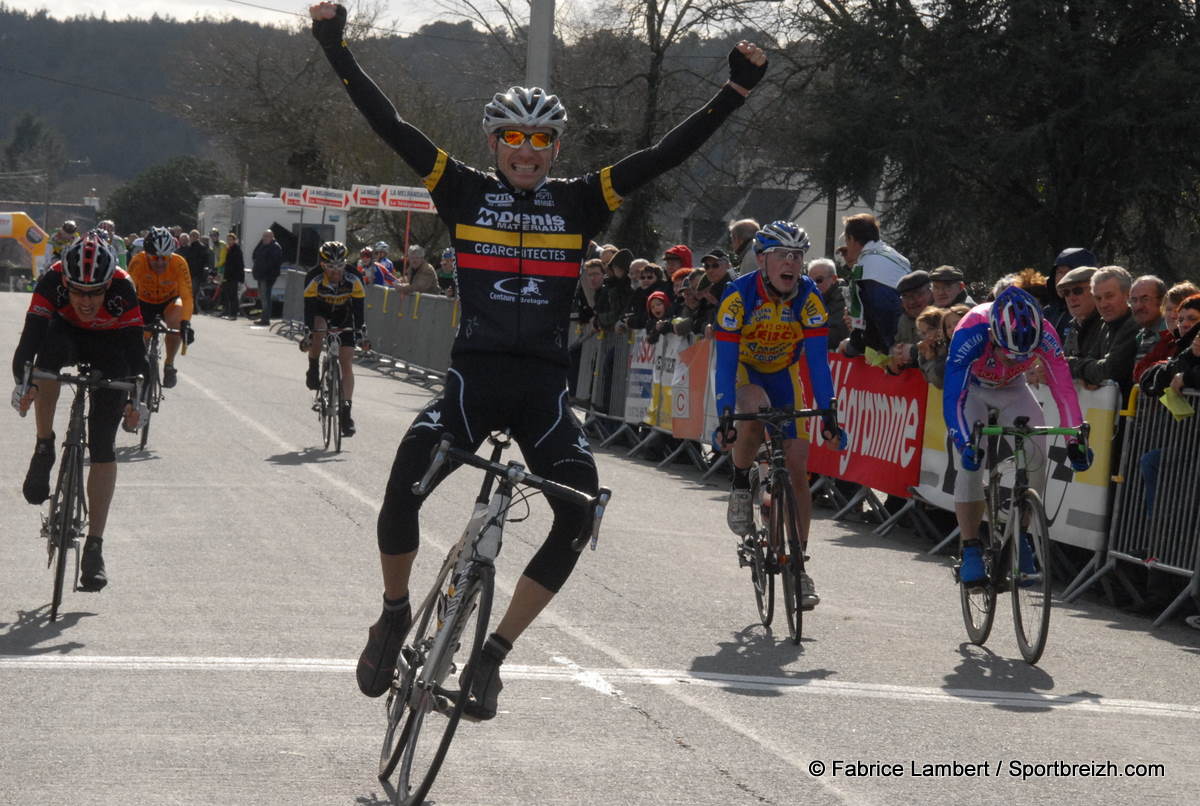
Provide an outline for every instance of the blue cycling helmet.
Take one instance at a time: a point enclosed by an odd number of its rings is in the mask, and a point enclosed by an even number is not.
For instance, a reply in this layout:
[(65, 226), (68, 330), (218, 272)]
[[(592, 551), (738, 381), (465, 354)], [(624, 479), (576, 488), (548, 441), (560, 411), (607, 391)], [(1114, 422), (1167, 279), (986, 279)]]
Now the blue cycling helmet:
[(451, 260), (455, 259), (456, 255), (455, 251), (453, 247), (446, 247), (443, 251), (441, 255), (441, 260), (451, 259)]
[(810, 240), (805, 230), (790, 221), (776, 220), (765, 226), (754, 235), (754, 254), (761, 254), (771, 249), (780, 248), (805, 252), (810, 248)]
[(1014, 285), (1003, 290), (992, 304), (989, 319), (989, 331), (992, 342), (1011, 353), (1024, 356), (1032, 353), (1041, 341), (1043, 316), (1041, 307), (1031, 294)]

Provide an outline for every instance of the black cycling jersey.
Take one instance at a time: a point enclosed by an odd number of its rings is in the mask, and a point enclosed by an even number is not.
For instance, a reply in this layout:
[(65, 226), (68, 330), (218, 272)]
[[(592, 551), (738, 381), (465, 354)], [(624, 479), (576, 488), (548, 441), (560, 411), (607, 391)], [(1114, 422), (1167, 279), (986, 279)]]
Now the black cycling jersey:
[(501, 353), (542, 358), (564, 366), (569, 365), (566, 336), (572, 299), (587, 244), (605, 227), (611, 214), (631, 191), (680, 163), (703, 144), (744, 98), (728, 86), (653, 146), (626, 157), (611, 166), (575, 179), (549, 179), (532, 192), (513, 189), (502, 176), (470, 168), (438, 149), (421, 131), (401, 118), (389, 100), (360, 68), (344, 42), (324, 52), (371, 127), (421, 176), (449, 230), (457, 256), (457, 276), (462, 315), (451, 354)]
[(317, 315), (325, 318), (327, 322), (336, 322), (335, 327), (365, 328), (365, 290), (360, 274), (348, 269), (344, 270), (340, 282), (332, 283), (326, 280), (323, 269), (317, 267), (306, 274), (303, 294), (305, 326), (312, 330)]

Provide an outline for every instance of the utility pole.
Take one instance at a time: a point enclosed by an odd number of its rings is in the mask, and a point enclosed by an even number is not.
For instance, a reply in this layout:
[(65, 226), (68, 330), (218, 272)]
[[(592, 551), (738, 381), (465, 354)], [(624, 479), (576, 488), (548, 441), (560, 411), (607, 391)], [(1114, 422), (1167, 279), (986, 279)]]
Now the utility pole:
[(532, 0), (531, 5), (527, 52), (526, 86), (532, 87), (537, 86), (550, 92), (551, 60), (553, 39), (555, 4), (554, 0)]

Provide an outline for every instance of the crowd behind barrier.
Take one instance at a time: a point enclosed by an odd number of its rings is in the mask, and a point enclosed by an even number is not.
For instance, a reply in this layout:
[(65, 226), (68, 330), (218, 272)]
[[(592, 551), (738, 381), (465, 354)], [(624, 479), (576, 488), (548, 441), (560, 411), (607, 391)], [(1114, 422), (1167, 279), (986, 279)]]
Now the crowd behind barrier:
[[(1188, 579), (1188, 586), (1155, 621), (1158, 625), (1180, 607), (1188, 596), (1200, 597), (1200, 485), (1195, 484), (1200, 465), (1195, 446), (1200, 443), (1200, 425), (1194, 417), (1177, 422), (1159, 401), (1136, 397), (1128, 410), (1122, 412), (1118, 385), (1109, 382), (1094, 390), (1076, 384), (1082, 410), (1092, 427), (1093, 466), (1085, 473), (1071, 472), (1061, 436), (1048, 442), (1045, 501), (1052, 542), (1081, 549), (1091, 556), (1085, 563), (1069, 563), (1059, 551), (1057, 563), (1068, 570), (1065, 594), (1071, 601), (1106, 575), (1113, 574), (1137, 602), (1141, 598), (1123, 574), (1119, 563), (1137, 564)], [(889, 374), (863, 360), (834, 354), (830, 358), (841, 420), (852, 440), (847, 451), (838, 454), (813, 444), (809, 466), (818, 476), (817, 487), (833, 478), (861, 485), (859, 493), (848, 502), (839, 496), (839, 519), (861, 502), (881, 523), (876, 532), (884, 535), (908, 513), (916, 528), (937, 539), (932, 553), (954, 542), (958, 533), (939, 531), (927, 514), (931, 508), (953, 512), (954, 465), (941, 411), (941, 390), (927, 384), (919, 369)], [(657, 452), (660, 469), (682, 459), (711, 476), (723, 466), (724, 456), (711, 451), (710, 436), (716, 427), (714, 342), (701, 336), (666, 333), (652, 340), (642, 330), (594, 330), (590, 324), (577, 324), (569, 337), (580, 358), (572, 399), (603, 448), (624, 440), (627, 458)], [(399, 293), (392, 288), (368, 287), (367, 320), (374, 361), (430, 382), (445, 378), (458, 317), (457, 301), (438, 296)], [(298, 331), (302, 325), (302, 272), (285, 272), (284, 328)], [(901, 513), (885, 513), (876, 492), (909, 500)], [(1036, 389), (1050, 425), (1057, 425), (1057, 411), (1045, 386)]]

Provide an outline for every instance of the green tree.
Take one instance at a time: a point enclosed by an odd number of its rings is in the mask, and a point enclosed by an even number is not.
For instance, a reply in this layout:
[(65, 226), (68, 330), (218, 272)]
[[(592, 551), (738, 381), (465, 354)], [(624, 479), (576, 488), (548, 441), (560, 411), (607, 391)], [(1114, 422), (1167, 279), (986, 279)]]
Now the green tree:
[(153, 226), (180, 225), (186, 229), (196, 226), (198, 201), (204, 195), (231, 192), (230, 182), (223, 177), (214, 162), (184, 155), (148, 169), (129, 182), (116, 189), (109, 198), (102, 215), (115, 221), (121, 231), (141, 230)]
[(796, 159), (848, 195), (863, 195), (878, 187), (893, 239), (921, 264), (957, 263), (982, 280), (1025, 265), (1046, 266), (1058, 248), (1088, 245), (1105, 259), (1170, 276), (1197, 267), (1172, 242), (1173, 232), (1195, 221), (1200, 150), (1193, 145), (1200, 122), (1200, 41), (1195, 4), (1168, 0), (937, 0), (931, 2), (814, 0), (811, 15), (799, 19), (793, 33), (793, 72), (810, 77), (800, 116), (780, 134), (791, 141)]
[(9, 198), (25, 199), (48, 198), (60, 181), (67, 167), (67, 151), (61, 134), (36, 115), (25, 111), (15, 122), (11, 139), (0, 148), (0, 193)]

